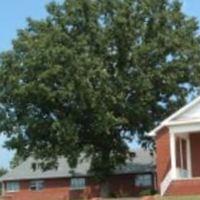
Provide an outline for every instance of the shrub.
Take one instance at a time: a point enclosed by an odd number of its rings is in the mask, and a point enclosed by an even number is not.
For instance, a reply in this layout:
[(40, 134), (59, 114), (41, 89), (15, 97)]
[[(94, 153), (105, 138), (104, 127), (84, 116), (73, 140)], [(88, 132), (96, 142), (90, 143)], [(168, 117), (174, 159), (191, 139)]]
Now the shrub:
[(145, 196), (152, 195), (156, 194), (156, 191), (153, 189), (146, 189), (144, 190), (143, 190), (139, 192), (139, 196)]

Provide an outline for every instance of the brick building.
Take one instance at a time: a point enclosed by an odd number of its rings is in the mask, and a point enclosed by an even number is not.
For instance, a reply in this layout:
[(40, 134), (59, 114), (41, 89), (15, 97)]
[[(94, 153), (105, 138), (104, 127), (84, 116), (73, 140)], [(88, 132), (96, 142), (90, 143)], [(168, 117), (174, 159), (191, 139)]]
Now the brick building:
[(199, 158), (200, 150), (200, 96), (190, 103), (185, 106), (173, 114), (168, 118), (163, 121), (163, 122), (148, 134), (155, 138), (157, 155), (156, 162), (157, 170), (158, 188), (162, 196), (163, 195), (200, 195), (200, 156)]
[(153, 189), (154, 187), (154, 158), (146, 151), (140, 149), (136, 153), (136, 157), (131, 161), (127, 161), (126, 165), (117, 167), (114, 174), (109, 176), (104, 184), (97, 183), (88, 172), (90, 162), (85, 161), (78, 164), (78, 166), (72, 171), (64, 158), (59, 159), (58, 169), (49, 170), (44, 172), (39, 168), (33, 169), (32, 165), (35, 161), (31, 158), (30, 158), (1, 178), (3, 194), (3, 198), (6, 200), (56, 200), (81, 199), (91, 198), (103, 196), (136, 196), (140, 191), (148, 188)]

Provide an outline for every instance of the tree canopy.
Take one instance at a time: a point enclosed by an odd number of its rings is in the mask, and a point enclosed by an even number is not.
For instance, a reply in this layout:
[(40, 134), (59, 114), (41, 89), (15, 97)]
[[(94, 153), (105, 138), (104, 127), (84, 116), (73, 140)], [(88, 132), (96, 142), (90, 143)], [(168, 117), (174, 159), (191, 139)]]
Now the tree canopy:
[(10, 169), (13, 169), (18, 166), (24, 161), (23, 157), (22, 157), (16, 153), (15, 153), (11, 161), (10, 162)]
[(136, 134), (143, 144), (148, 144), (143, 135), (170, 113), (185, 103), (186, 96), (198, 86), (198, 78), (200, 63), (200, 39), (198, 33), (198, 24), (195, 18), (188, 17), (181, 10), (181, 5), (180, 1), (158, 0), (116, 0), (112, 1), (106, 0), (67, 0), (62, 3), (51, 2), (47, 7), (48, 17), (42, 20), (28, 19), (27, 27), (18, 31), (18, 36), (13, 42), (13, 48), (9, 51), (1, 54), (0, 63), (0, 94), (1, 110), (0, 131), (9, 137), (6, 145), (9, 149), (17, 149), (17, 154), (24, 157), (32, 156), (42, 159), (52, 166), (56, 163), (56, 159), (60, 156), (66, 157), (72, 167), (77, 164), (77, 159), (82, 155), (91, 158), (91, 170), (96, 176), (103, 177), (112, 172), (116, 165), (124, 163), (129, 154), (128, 144)]
[(7, 169), (1, 167), (0, 170), (0, 177), (6, 174), (7, 173)]

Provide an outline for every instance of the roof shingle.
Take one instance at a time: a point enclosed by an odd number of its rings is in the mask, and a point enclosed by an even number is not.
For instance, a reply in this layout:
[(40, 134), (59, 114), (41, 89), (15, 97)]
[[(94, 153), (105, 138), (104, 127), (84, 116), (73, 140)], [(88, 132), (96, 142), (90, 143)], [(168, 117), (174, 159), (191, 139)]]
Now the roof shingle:
[[(73, 169), (73, 173), (72, 175), (72, 170), (69, 166), (65, 158), (60, 158), (58, 161), (58, 168), (45, 171), (43, 171), (39, 168), (40, 169), (33, 170), (32, 165), (35, 161), (33, 158), (29, 158), (24, 162), (17, 167), (10, 171), (5, 175), (0, 178), (0, 181), (17, 180), (24, 180), (39, 179), (58, 178), (62, 178), (76, 176), (89, 176), (88, 172), (90, 165), (90, 161), (87, 160), (79, 163), (75, 169)], [(154, 159), (149, 153), (150, 152), (140, 149), (135, 152), (136, 153), (136, 157), (131, 161), (127, 161), (126, 165), (118, 166), (115, 171), (115, 174), (142, 173), (147, 172), (153, 172), (155, 164)]]

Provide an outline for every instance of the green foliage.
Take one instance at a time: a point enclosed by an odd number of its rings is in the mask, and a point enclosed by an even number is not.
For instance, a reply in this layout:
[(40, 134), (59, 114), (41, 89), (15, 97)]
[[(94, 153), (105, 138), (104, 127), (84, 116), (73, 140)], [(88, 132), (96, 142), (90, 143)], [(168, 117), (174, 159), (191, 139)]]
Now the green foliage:
[(0, 177), (6, 174), (7, 173), (7, 169), (4, 168), (0, 168)]
[(146, 196), (155, 195), (157, 192), (155, 190), (151, 189), (146, 189), (144, 190), (143, 190), (139, 192), (139, 196)]
[(17, 154), (24, 158), (31, 155), (42, 159), (53, 167), (56, 163), (56, 159), (60, 156), (65, 156), (73, 168), (77, 163), (77, 159), (81, 154), (91, 158), (91, 171), (98, 177), (105, 177), (112, 172), (116, 165), (124, 163), (129, 153), (127, 142), (132, 140), (136, 133), (143, 145), (150, 145), (147, 139), (144, 139), (144, 133), (149, 130), (170, 113), (183, 104), (188, 93), (194, 90), (198, 82), (199, 66), (199, 43), (200, 39), (197, 33), (198, 27), (196, 19), (187, 17), (181, 10), (181, 4), (177, 1), (159, 0), (117, 0), (113, 1), (103, 0), (67, 0), (62, 4), (52, 3), (47, 6), (49, 14), (47, 18), (39, 21), (30, 19), (26, 28), (18, 31), (18, 37), (13, 42), (13, 47), (11, 51), (2, 53), (0, 64), (0, 88), (1, 110), (0, 131), (9, 137), (6, 145), (9, 149), (17, 149)]
[(13, 169), (19, 165), (24, 161), (22, 157), (17, 154), (16, 153), (10, 162), (10, 168)]
[(109, 197), (110, 198), (117, 198), (119, 196), (114, 192), (110, 192)]

